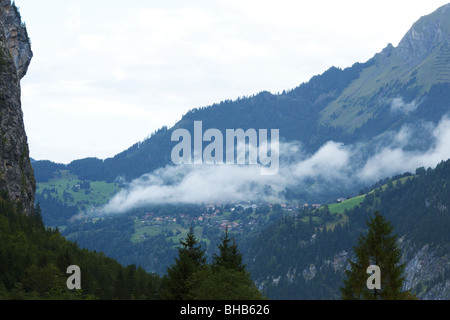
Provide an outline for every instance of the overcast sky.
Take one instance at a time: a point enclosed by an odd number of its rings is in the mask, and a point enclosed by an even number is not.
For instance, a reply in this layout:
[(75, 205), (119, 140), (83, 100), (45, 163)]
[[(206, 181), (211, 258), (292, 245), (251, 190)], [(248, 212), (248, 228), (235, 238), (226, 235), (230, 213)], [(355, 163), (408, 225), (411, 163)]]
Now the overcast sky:
[(22, 81), (22, 104), (31, 157), (40, 160), (46, 159), (63, 163), (86, 157), (109, 158), (126, 149), (164, 125), (171, 127), (190, 109), (209, 105), (223, 100), (252, 95), (264, 90), (276, 93), (293, 88), (333, 66), (345, 68), (356, 62), (365, 62), (391, 42), (395, 47), (414, 22), (447, 2), (435, 0), (419, 1), (315, 1), (213, 0), (181, 1), (49, 0), (16, 0), (31, 39), (34, 56), (27, 74)]

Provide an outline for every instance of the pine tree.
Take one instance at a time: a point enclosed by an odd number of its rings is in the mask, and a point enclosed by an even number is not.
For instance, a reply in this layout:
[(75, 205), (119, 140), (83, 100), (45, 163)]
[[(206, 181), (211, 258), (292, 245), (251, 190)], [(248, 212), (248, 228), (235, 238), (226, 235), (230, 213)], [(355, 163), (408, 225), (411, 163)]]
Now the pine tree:
[(125, 281), (122, 269), (122, 267), (119, 268), (118, 274), (115, 281), (114, 286), (113, 293), (114, 299), (123, 300), (127, 299), (126, 294)]
[(261, 300), (266, 299), (258, 289), (251, 279), (249, 273), (246, 271), (239, 271), (232, 269), (221, 267), (214, 267), (209, 265), (192, 275), (189, 280), (190, 286), (191, 287), (188, 298), (194, 300)]
[(188, 298), (202, 300), (258, 300), (265, 299), (252, 280), (249, 273), (245, 269), (245, 265), (242, 264), (242, 255), (239, 251), (235, 239), (231, 239), (228, 234), (228, 229), (226, 229), (225, 235), (222, 239), (222, 243), (218, 245), (220, 255), (214, 254), (213, 259), (213, 263), (202, 268), (191, 276), (189, 280), (190, 290)]
[[(366, 235), (361, 235), (358, 240), (358, 244), (354, 249), (356, 260), (355, 262), (349, 260), (351, 269), (346, 271), (347, 278), (344, 282), (344, 287), (340, 289), (344, 300), (373, 300), (377, 299), (384, 300), (396, 300), (413, 298), (410, 292), (401, 292), (404, 279), (403, 275), (405, 264), (400, 264), (401, 252), (397, 245), (397, 235), (391, 235), (393, 228), (391, 224), (379, 213), (375, 212), (374, 216), (367, 221), (368, 231)], [(372, 265), (376, 265), (380, 268), (381, 278), (381, 289), (375, 289), (369, 290), (367, 287), (367, 281), (370, 276), (367, 272), (367, 268)]]
[(246, 266), (242, 264), (242, 255), (239, 251), (235, 239), (232, 240), (228, 235), (228, 229), (225, 230), (225, 235), (222, 239), (222, 243), (218, 245), (219, 250), (221, 255), (214, 254), (213, 259), (213, 267), (223, 267), (229, 269), (234, 269), (238, 271), (244, 271)]
[(180, 240), (181, 247), (178, 248), (178, 258), (175, 259), (175, 264), (167, 269), (167, 276), (164, 277), (165, 287), (161, 295), (163, 299), (170, 300), (182, 300), (187, 299), (191, 286), (188, 279), (196, 272), (206, 265), (205, 251), (198, 245), (198, 241), (195, 237), (192, 225), (185, 240)]

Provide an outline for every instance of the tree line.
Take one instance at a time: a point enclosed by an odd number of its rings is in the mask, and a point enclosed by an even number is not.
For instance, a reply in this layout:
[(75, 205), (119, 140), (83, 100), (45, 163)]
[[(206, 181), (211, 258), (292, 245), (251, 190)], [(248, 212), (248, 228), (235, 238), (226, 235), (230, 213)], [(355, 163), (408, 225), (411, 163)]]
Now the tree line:
[(167, 269), (167, 274), (162, 278), (161, 295), (163, 299), (172, 300), (222, 300), (226, 299), (241, 300), (259, 300), (264, 299), (264, 297), (250, 278), (250, 274), (246, 271), (246, 267), (242, 262), (242, 255), (237, 246), (236, 241), (231, 239), (226, 231), (221, 243), (218, 246), (219, 254), (214, 254), (212, 263), (208, 265), (205, 250), (201, 248), (194, 234), (192, 226), (185, 240), (180, 240), (181, 245), (178, 249), (178, 256), (174, 264)]
[[(31, 215), (24, 215), (18, 206), (10, 201), (6, 192), (0, 194), (0, 299), (11, 300), (31, 300), (35, 299), (54, 300), (116, 300), (205, 299), (262, 299), (263, 297), (253, 283), (242, 262), (242, 256), (235, 241), (226, 233), (218, 247), (220, 253), (213, 256), (213, 263), (207, 265), (205, 251), (201, 248), (191, 228), (186, 239), (181, 239), (175, 264), (167, 268), (167, 274), (163, 277), (146, 271), (135, 264), (124, 266), (104, 253), (80, 248), (76, 242), (66, 240), (57, 229), (46, 228), (42, 220), (40, 206), (36, 205), (35, 212)], [(81, 272), (81, 290), (69, 290), (66, 285), (67, 276), (66, 271), (70, 265), (79, 265)]]

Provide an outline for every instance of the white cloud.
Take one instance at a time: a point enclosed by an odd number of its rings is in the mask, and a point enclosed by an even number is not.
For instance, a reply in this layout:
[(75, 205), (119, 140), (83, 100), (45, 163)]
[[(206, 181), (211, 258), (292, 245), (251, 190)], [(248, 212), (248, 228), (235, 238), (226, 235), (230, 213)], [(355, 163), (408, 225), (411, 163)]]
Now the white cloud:
[(327, 178), (334, 178), (341, 175), (341, 171), (351, 165), (350, 161), (351, 151), (346, 148), (342, 143), (337, 143), (333, 141), (329, 141), (323, 146), (313, 155), (309, 158), (294, 165), (294, 175), (301, 178), (310, 177), (314, 177), (320, 174)]
[[(386, 146), (380, 150), (367, 161), (361, 171), (360, 178), (364, 181), (374, 180), (382, 176), (387, 177), (396, 174), (409, 171), (413, 173), (417, 167), (433, 167), (443, 160), (450, 159), (450, 118), (444, 117), (436, 127), (424, 125), (419, 125), (414, 129), (410, 127), (407, 129), (402, 129), (394, 140), (395, 146)], [(413, 136), (413, 130), (422, 130), (428, 131), (428, 136), (432, 137), (434, 142), (426, 152), (406, 149), (405, 146), (410, 144)], [(399, 142), (404, 142), (400, 146)]]
[(399, 112), (401, 113), (408, 114), (416, 110), (420, 103), (419, 103), (415, 100), (412, 101), (408, 103), (405, 103), (402, 97), (396, 97), (398, 98), (393, 98), (391, 104), (391, 111), (394, 112)]

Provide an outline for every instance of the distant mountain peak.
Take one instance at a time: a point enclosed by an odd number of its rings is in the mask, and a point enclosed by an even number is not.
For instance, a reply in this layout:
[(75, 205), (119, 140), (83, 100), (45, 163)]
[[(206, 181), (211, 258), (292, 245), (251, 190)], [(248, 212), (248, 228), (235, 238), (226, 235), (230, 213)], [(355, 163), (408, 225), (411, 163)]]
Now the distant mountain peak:
[(432, 13), (422, 17), (415, 22), (396, 47), (390, 43), (365, 64), (358, 77), (354, 79), (352, 83), (346, 87), (338, 97), (332, 101), (320, 112), (321, 116), (320, 121), (321, 125), (326, 126), (341, 127), (346, 133), (351, 134), (369, 122), (391, 113), (391, 101), (399, 96), (411, 101), (425, 99), (432, 87), (438, 84), (450, 84), (450, 3), (439, 8)]
[(450, 3), (439, 8), (430, 14), (422, 17), (416, 22), (412, 26), (402, 39), (396, 49), (396, 53), (401, 57), (414, 58), (423, 58), (433, 51), (437, 46), (444, 42), (450, 42)]

